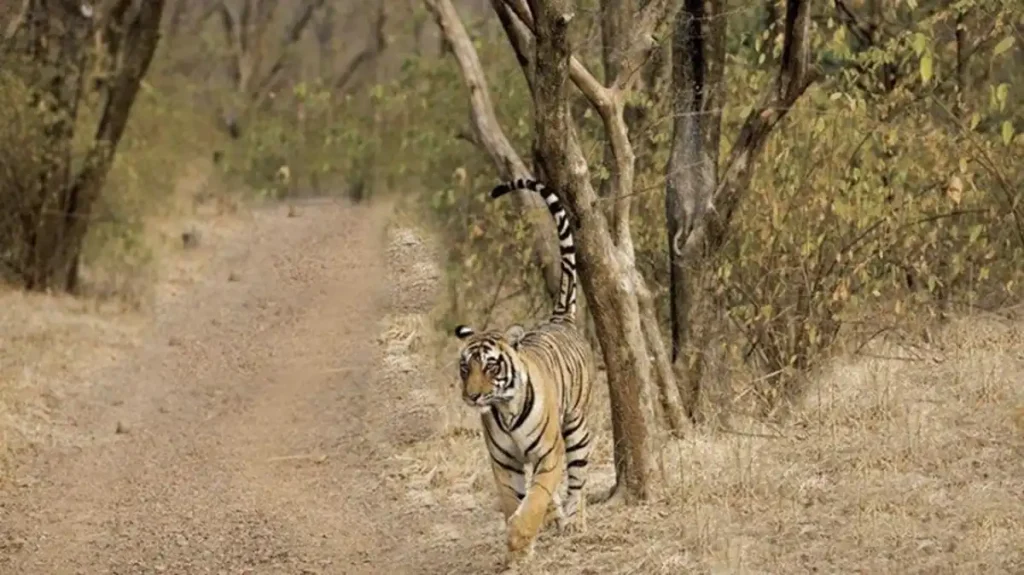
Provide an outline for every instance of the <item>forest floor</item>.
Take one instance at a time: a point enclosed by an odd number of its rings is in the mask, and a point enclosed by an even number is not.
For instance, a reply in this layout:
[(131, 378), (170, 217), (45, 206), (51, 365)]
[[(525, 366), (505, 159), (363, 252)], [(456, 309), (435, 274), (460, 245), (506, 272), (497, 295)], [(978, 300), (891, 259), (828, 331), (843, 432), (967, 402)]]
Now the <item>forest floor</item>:
[[(333, 200), (307, 200), (293, 209), (278, 204), (205, 219), (201, 246), (166, 259), (150, 310), (135, 313), (85, 300), (7, 291), (0, 296), (0, 573), (18, 575), (193, 573), (492, 573), (502, 570), (503, 532), (477, 422), (459, 403), (454, 385), (454, 341), (439, 347), (430, 316), (441, 281), (434, 250), (422, 232), (395, 219), (391, 205), (355, 205)], [(841, 572), (902, 573), (1019, 573), (1024, 571), (1024, 323), (1002, 317), (950, 322), (926, 357), (842, 360), (826, 373), (784, 425), (743, 424), (738, 416), (728, 429), (703, 429), (683, 439), (658, 438), (657, 475), (664, 488), (644, 506), (592, 506), (587, 532), (570, 536), (543, 533), (528, 573), (780, 573)], [(601, 391), (592, 408), (599, 433), (592, 487), (600, 490), (612, 480), (606, 392)]]

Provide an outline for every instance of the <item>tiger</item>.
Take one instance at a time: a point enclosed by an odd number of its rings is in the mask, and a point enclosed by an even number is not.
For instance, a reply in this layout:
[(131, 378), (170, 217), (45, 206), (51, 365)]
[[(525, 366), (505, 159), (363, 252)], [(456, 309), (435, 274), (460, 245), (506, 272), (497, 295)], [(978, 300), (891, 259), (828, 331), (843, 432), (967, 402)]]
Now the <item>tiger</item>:
[[(480, 412), (483, 435), (507, 528), (507, 558), (514, 563), (532, 555), (537, 533), (554, 522), (559, 532), (571, 531), (582, 532), (586, 527), (584, 491), (592, 437), (588, 425), (588, 408), (597, 366), (590, 345), (576, 325), (578, 280), (575, 242), (567, 214), (558, 195), (537, 180), (521, 178), (499, 184), (489, 194), (495, 199), (516, 190), (528, 190), (541, 194), (555, 222), (559, 239), (561, 274), (559, 290), (550, 316), (529, 330), (518, 323), (504, 330), (478, 332), (466, 325), (458, 325), (453, 332), (463, 343), (458, 357), (463, 401)], [(528, 466), (532, 471), (528, 487), (525, 472)]]

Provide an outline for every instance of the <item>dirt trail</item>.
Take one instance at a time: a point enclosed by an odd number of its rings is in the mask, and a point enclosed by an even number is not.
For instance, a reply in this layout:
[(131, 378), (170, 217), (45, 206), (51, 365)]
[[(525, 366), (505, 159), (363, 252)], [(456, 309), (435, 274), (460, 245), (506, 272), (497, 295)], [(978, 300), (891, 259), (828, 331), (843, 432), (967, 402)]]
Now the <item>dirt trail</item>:
[(219, 253), (203, 279), (192, 289), (158, 311), (155, 326), (132, 358), (106, 370), (68, 402), (67, 411), (83, 441), (73, 449), (50, 448), (18, 470), (20, 486), (0, 495), (0, 573), (29, 575), (179, 573), (418, 573), (473, 572), (491, 565), (453, 564), (458, 536), (436, 544), (438, 524), (457, 534), (459, 517), (406, 503), (400, 482), (388, 481), (390, 447), (431, 432), (430, 425), (399, 407), (417, 381), (409, 377), (408, 390), (384, 385), (376, 375), (378, 323), (390, 306), (423, 305), (391, 298), (387, 288), (384, 249), (387, 211), (379, 207), (354, 207), (330, 202), (301, 207), (299, 217), (289, 218), (285, 207), (258, 210), (250, 229)]

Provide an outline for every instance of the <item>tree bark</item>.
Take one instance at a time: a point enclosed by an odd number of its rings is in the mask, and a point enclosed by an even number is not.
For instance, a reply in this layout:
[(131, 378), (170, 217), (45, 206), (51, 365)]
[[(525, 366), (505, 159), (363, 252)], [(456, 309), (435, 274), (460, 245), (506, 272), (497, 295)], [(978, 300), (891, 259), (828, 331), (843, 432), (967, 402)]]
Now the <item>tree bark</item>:
[[(717, 79), (721, 91), (721, 72), (709, 66), (708, 55), (724, 36), (724, 30), (699, 34), (691, 31), (691, 27), (700, 25), (701, 19), (693, 15), (722, 9), (720, 3), (687, 0), (687, 11), (677, 19), (676, 40), (684, 46), (683, 53), (675, 55), (675, 91), (677, 111), (672, 153), (667, 171), (669, 191), (666, 200), (670, 231), (672, 283), (673, 352), (678, 372), (686, 373), (686, 379), (681, 390), (692, 418), (701, 375), (699, 354), (691, 367), (687, 336), (692, 333), (689, 314), (693, 304), (695, 275), (705, 260), (719, 250), (726, 240), (731, 219), (749, 188), (758, 156), (770, 134), (818, 75), (809, 69), (809, 0), (786, 0), (783, 50), (774, 84), (746, 118), (722, 171), (717, 174), (710, 169), (718, 147), (710, 145), (720, 137), (711, 127), (686, 118), (705, 110), (714, 111), (722, 106), (704, 107), (703, 99), (722, 99), (721, 93), (716, 94), (708, 79)], [(695, 38), (702, 42), (698, 47), (686, 47)]]
[[(721, 110), (724, 94), (725, 33), (726, 29), (722, 0), (686, 0), (684, 8), (677, 15), (673, 37), (673, 135), (669, 161), (667, 165), (665, 207), (669, 241), (681, 234), (688, 236), (696, 222), (702, 219), (718, 185)], [(670, 290), (671, 359), (687, 417), (696, 422), (699, 418), (697, 407), (701, 374), (701, 345), (691, 345), (690, 311), (699, 273), (697, 258), (686, 258), (676, 250), (669, 250)]]
[[(625, 96), (634, 84), (635, 74), (652, 49), (654, 32), (670, 9), (669, 2), (654, 0), (637, 17), (630, 44), (620, 59), (620, 70), (607, 87), (600, 84), (571, 53), (567, 31), (572, 18), (567, 1), (535, 0), (530, 2), (530, 15), (519, 14), (528, 27), (532, 22), (536, 41), (534, 93), (536, 133), (541, 160), (550, 183), (563, 193), (580, 226), (577, 232), (581, 280), (588, 297), (606, 365), (611, 402), (617, 487), (622, 485), (627, 502), (647, 499), (650, 494), (650, 435), (646, 426), (651, 416), (643, 395), (652, 388), (652, 368), (644, 335), (638, 298), (639, 277), (629, 227), (629, 213), (635, 160), (623, 115)], [(611, 185), (616, 198), (611, 226), (602, 211), (589, 180), (589, 169), (569, 116), (565, 82), (571, 78), (598, 111), (604, 121), (616, 165)]]

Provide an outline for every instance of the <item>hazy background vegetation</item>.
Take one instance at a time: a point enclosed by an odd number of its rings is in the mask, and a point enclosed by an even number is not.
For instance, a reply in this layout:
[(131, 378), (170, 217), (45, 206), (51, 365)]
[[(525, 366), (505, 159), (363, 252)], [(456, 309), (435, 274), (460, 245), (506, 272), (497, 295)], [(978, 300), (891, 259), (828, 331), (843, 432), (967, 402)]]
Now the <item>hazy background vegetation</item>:
[[(810, 374), (838, 353), (864, 352), (882, 337), (913, 348), (931, 343), (938, 325), (951, 318), (1010, 311), (1020, 302), (1024, 247), (1024, 12), (1014, 0), (853, 0), (813, 3), (809, 61), (817, 77), (765, 142), (723, 244), (694, 270), (698, 291), (690, 322), (695, 334), (686, 356), (700, 390), (694, 419), (727, 427), (739, 416), (767, 419), (797, 399)], [(546, 313), (550, 301), (530, 251), (531, 228), (511, 202), (491, 202), (487, 195), (498, 176), (472, 129), (465, 82), (426, 8), (418, 1), (222, 2), (173, 0), (166, 3), (156, 55), (143, 79), (124, 134), (91, 214), (83, 251), (81, 292), (145, 307), (153, 261), (166, 246), (180, 247), (181, 221), (203, 209), (230, 210), (243, 201), (335, 194), (359, 201), (385, 196), (398, 199), (402, 217), (434, 235), (443, 257), (443, 294), (430, 321), (438, 334), (461, 322), (492, 327)], [(671, 59), (666, 52), (648, 66), (650, 79), (635, 95), (637, 169), (632, 216), (637, 263), (652, 290), (664, 333), (670, 324), (665, 178), (672, 132)], [(0, 271), (13, 286), (21, 285), (22, 217), (37, 208), (25, 203), (25, 175), (39, 166), (48, 118), (28, 102), (34, 76), (24, 73), (10, 49), (0, 56)], [(727, 159), (745, 120), (774, 81), (782, 48), (784, 2), (715, 2), (726, 27), (721, 109), (721, 161)], [(455, 1), (481, 58), (502, 128), (525, 158), (535, 144), (531, 92), (489, 1)], [(84, 70), (72, 168), (81, 170), (103, 103), (99, 67)], [(596, 74), (601, 72), (600, 5), (596, 0), (579, 0), (573, 30), (577, 54)], [(575, 91), (572, 106), (596, 184), (608, 176), (601, 122)], [(18, 7), (10, 1), (0, 16), (6, 29)], [(197, 185), (181, 187), (181, 174), (195, 172)], [(451, 354), (451, 343), (443, 340), (433, 355)], [(1002, 394), (984, 401), (1012, 401)]]
[[(812, 7), (810, 61), (817, 78), (767, 140), (722, 247), (697, 269), (699, 291), (692, 319), (696, 351), (687, 357), (709, 371), (702, 409), (714, 411), (739, 393), (729, 382), (756, 380), (751, 407), (772, 408), (780, 389), (829, 355), (837, 341), (858, 348), (868, 338), (891, 332), (918, 338), (929, 320), (972, 309), (995, 310), (1017, 302), (1024, 251), (1024, 209), (1021, 204), (1024, 103), (1021, 13), (1007, 0), (819, 3)], [(338, 193), (356, 200), (391, 194), (445, 245), (446, 292), (437, 327), (446, 331), (459, 321), (495, 326), (498, 318), (533, 316), (549, 304), (538, 268), (531, 264), (526, 220), (508, 203), (492, 203), (485, 196), (497, 176), (473, 134), (465, 85), (428, 12), (420, 2), (183, 2), (167, 2), (155, 58), (141, 85), (126, 131), (92, 214), (82, 256), (88, 291), (139, 295), (158, 240), (146, 222), (171, 213), (192, 212), (230, 190), (263, 199)], [(653, 291), (665, 330), (669, 322), (668, 237), (665, 218), (665, 170), (672, 130), (670, 38), (666, 37), (631, 105), (638, 131), (631, 135), (638, 154), (633, 217), (637, 262)], [(716, 6), (726, 23), (721, 109), (721, 162), (726, 160), (744, 120), (773, 81), (782, 45), (780, 17), (785, 4), (729, 2)], [(25, 103), (32, 78), (10, 65), (1, 71), (4, 199), (4, 269), (17, 282), (17, 219), (25, 213), (22, 177), (29, 162), (40, 162), (42, 116)], [(456, 2), (482, 60), (501, 124), (517, 149), (527, 157), (533, 143), (532, 96), (489, 2)], [(102, 100), (101, 66), (83, 71), (84, 96), (77, 112), (73, 167), (82, 164)], [(581, 1), (574, 30), (578, 55), (593, 70), (601, 70), (600, 7), (596, 1)], [(595, 179), (607, 178), (600, 122), (582, 101), (573, 103)], [(177, 176), (187, 169), (200, 170), (204, 185), (176, 191)]]

